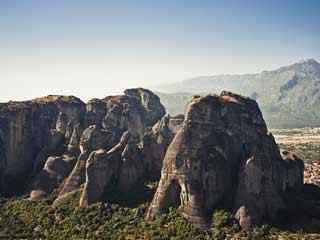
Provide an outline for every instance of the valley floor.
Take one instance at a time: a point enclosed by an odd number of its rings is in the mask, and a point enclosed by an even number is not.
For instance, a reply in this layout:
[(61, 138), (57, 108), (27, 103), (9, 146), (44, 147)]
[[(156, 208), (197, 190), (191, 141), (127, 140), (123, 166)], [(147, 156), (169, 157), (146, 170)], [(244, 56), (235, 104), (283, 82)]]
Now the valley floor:
[(281, 150), (285, 150), (294, 152), (298, 157), (304, 160), (305, 164), (305, 183), (312, 183), (320, 186), (320, 128), (297, 128), (295, 129), (272, 129), (270, 130), (274, 136)]

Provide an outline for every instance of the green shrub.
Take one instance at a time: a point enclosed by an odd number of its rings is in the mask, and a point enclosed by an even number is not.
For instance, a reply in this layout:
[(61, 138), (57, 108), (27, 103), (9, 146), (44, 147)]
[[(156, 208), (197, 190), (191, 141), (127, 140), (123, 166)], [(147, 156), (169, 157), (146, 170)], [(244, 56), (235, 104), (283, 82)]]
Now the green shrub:
[[(276, 236), (281, 235), (282, 239), (315, 239), (304, 233), (290, 233), (272, 229), (267, 226), (256, 228), (249, 232), (241, 231), (235, 222), (230, 213), (221, 210), (214, 212), (212, 219), (213, 221), (211, 229), (207, 231), (202, 231), (189, 223), (180, 215), (178, 210), (171, 207), (168, 213), (160, 216), (153, 222), (146, 222), (144, 218), (148, 203), (142, 202), (134, 207), (127, 207), (117, 203), (110, 204), (100, 203), (94, 204), (86, 209), (78, 208), (80, 193), (75, 192), (67, 197), (54, 208), (51, 207), (51, 201), (38, 201), (34, 202), (24, 199), (12, 200), (2, 200), (0, 204), (0, 238), (9, 239), (15, 239), (19, 238), (30, 239), (120, 239), (126, 240), (131, 239), (187, 240), (208, 239), (276, 239)], [(319, 239), (320, 235), (316, 235)]]

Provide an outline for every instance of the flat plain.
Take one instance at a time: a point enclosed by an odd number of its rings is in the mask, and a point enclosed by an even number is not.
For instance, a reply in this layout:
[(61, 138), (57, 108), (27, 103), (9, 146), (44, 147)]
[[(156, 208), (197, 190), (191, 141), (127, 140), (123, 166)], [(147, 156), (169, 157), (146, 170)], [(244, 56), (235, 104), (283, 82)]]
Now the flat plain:
[(300, 158), (305, 161), (305, 183), (312, 183), (320, 186), (320, 127), (316, 128), (305, 128), (283, 129), (270, 129), (270, 131), (274, 136), (281, 150), (292, 151)]

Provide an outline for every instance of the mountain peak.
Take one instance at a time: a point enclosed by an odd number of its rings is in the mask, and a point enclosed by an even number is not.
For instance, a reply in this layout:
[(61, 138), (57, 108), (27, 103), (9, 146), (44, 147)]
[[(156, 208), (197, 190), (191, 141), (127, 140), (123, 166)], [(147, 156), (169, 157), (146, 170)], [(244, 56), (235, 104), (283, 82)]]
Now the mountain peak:
[(319, 61), (318, 63), (315, 59), (311, 58), (307, 58), (309, 59), (303, 59), (298, 62), (299, 65), (299, 63), (302, 64), (318, 64), (319, 66)]
[(294, 63), (290, 65), (279, 68), (276, 72), (281, 72), (291, 70), (289, 71), (302, 72), (308, 72), (313, 74), (320, 75), (320, 63), (315, 60), (316, 59), (310, 58), (308, 59), (303, 59), (298, 62)]
[[(320, 119), (319, 109), (320, 103), (320, 63), (314, 59), (305, 59), (286, 66), (281, 67), (275, 70), (261, 72), (256, 74), (234, 75), (216, 75), (206, 76), (191, 79), (178, 84), (173, 84), (166, 86), (163, 91), (172, 93), (179, 92), (189, 92), (191, 96), (195, 94), (208, 93), (217, 93), (226, 90), (239, 93), (243, 95), (250, 96), (258, 101), (261, 106), (267, 120), (274, 127), (291, 127), (318, 126)], [(162, 96), (162, 98), (170, 113), (178, 114), (185, 111), (185, 103), (184, 99), (188, 98), (179, 94)], [(184, 103), (179, 105), (179, 101)]]

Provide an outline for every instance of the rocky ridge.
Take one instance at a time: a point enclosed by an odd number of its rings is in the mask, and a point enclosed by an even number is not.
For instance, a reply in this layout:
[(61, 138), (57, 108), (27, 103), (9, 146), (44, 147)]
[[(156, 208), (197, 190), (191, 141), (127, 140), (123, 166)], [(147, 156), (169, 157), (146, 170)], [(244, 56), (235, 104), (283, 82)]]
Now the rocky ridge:
[(1, 182), (1, 187), (2, 191), (10, 195), (22, 190), (20, 189), (29, 173), (38, 168), (42, 168), (48, 156), (60, 154), (64, 151), (64, 145), (75, 140), (72, 137), (74, 129), (83, 124), (85, 112), (85, 104), (78, 98), (71, 96), (51, 96), (23, 102), (11, 102), (0, 105), (0, 132), (2, 143), (0, 156)]
[[(149, 181), (159, 181), (156, 192), (146, 214), (146, 220), (152, 220), (172, 207), (177, 207), (180, 213), (189, 221), (199, 227), (205, 229), (209, 226), (212, 213), (221, 208), (232, 212), (242, 228), (247, 229), (257, 225), (281, 222), (283, 213), (288, 214), (292, 211), (292, 200), (301, 203), (301, 212), (310, 201), (303, 198), (302, 193), (312, 194), (312, 191), (305, 188), (303, 180), (304, 165), (302, 160), (290, 152), (280, 152), (275, 140), (268, 130), (257, 103), (253, 100), (230, 92), (222, 92), (220, 96), (210, 95), (203, 97), (195, 96), (189, 104), (185, 115), (171, 117), (165, 114), (165, 110), (157, 96), (147, 89), (127, 89), (123, 95), (111, 96), (101, 99), (92, 99), (86, 105), (75, 97), (51, 96), (27, 102), (0, 104), (0, 151), (1, 189), (3, 194), (10, 195), (25, 191), (30, 192), (29, 199), (34, 201), (51, 197), (54, 190), (57, 194), (52, 206), (57, 207), (74, 192), (80, 192), (79, 207), (86, 208), (95, 203), (107, 200), (110, 189), (124, 196), (133, 191), (145, 187)], [(26, 176), (30, 179), (30, 183), (24, 185), (24, 189), (17, 188)], [(23, 179), (18, 173), (24, 172)], [(15, 181), (16, 185), (10, 185)]]
[(270, 71), (262, 71), (261, 73), (236, 75), (230, 74), (207, 76), (202, 76), (185, 80), (180, 82), (159, 86), (154, 89), (160, 97), (169, 114), (176, 114), (183, 113), (185, 109), (187, 101), (195, 94), (200, 94), (204, 96), (209, 93), (219, 93), (223, 90), (227, 90), (249, 96), (258, 102), (263, 113), (266, 121), (270, 127), (277, 128), (290, 128), (312, 126), (319, 126), (320, 114), (319, 104), (320, 88), (320, 63), (313, 59), (307, 59), (296, 63)]
[[(118, 143), (123, 133), (128, 130), (132, 136), (137, 136), (142, 141), (145, 129), (153, 125), (164, 116), (165, 110), (158, 97), (147, 89), (127, 89), (124, 95), (106, 97), (105, 99), (93, 99), (86, 104), (76, 97), (70, 96), (49, 96), (30, 101), (5, 103), (0, 105), (0, 171), (2, 192), (7, 195), (13, 195), (25, 190), (20, 186), (25, 186), (25, 179), (35, 174), (31, 184), (32, 192), (31, 197), (36, 199), (49, 193), (63, 182), (61, 188), (62, 193), (68, 192), (80, 186), (85, 181), (85, 169), (86, 161), (92, 151), (100, 149), (109, 149)], [(79, 159), (74, 162), (74, 158)]]

